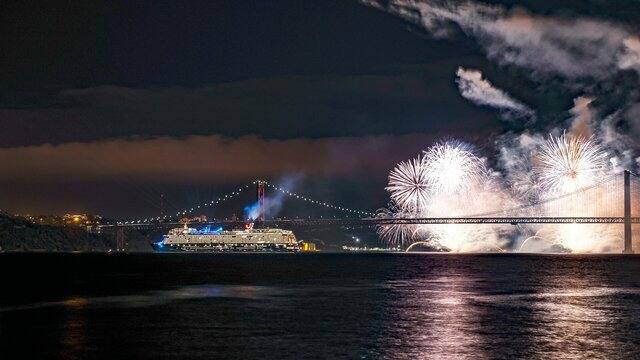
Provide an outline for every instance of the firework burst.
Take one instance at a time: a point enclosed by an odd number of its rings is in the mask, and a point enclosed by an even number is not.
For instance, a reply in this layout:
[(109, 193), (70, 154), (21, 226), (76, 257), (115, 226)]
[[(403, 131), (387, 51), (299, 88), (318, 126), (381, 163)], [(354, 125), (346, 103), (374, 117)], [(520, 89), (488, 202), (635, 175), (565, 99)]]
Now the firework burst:
[(426, 177), (430, 189), (432, 193), (446, 195), (456, 193), (472, 184), (477, 183), (484, 171), (483, 161), (475, 155), (473, 153), (468, 145), (460, 142), (445, 142), (434, 145), (424, 152), (424, 165), (427, 170)]
[[(450, 141), (436, 144), (423, 152), (422, 156), (398, 164), (390, 173), (388, 190), (392, 201), (392, 206), (378, 213), (378, 217), (437, 217), (460, 216), (491, 210), (486, 207), (502, 203), (499, 186), (493, 180), (483, 158), (476, 157), (469, 145), (461, 142)], [(499, 239), (485, 231), (477, 231), (471, 227), (460, 225), (432, 225), (386, 224), (378, 226), (378, 233), (383, 240), (392, 245), (402, 245), (426, 241), (454, 251), (468, 251), (488, 248), (487, 243), (497, 243)]]
[[(606, 199), (610, 195), (600, 188), (594, 188), (588, 192), (575, 193), (580, 190), (597, 184), (607, 172), (607, 154), (604, 149), (591, 138), (564, 134), (560, 136), (550, 136), (541, 146), (534, 167), (541, 190), (540, 198), (547, 199), (567, 194), (571, 195), (543, 204), (542, 211), (548, 216), (561, 216), (565, 215), (580, 216), (611, 216), (607, 209), (601, 209), (590, 204), (588, 198)], [(617, 235), (614, 226), (602, 224), (561, 224), (561, 225), (544, 225), (545, 239), (570, 251), (580, 253), (597, 251), (606, 247)]]
[(538, 162), (537, 170), (541, 186), (548, 196), (564, 194), (595, 184), (603, 172), (606, 166), (606, 152), (592, 139), (564, 135), (557, 137), (552, 136), (544, 143), (538, 156)]
[[(382, 239), (389, 244), (395, 246), (401, 246), (412, 243), (415, 239), (416, 236), (417, 226), (408, 224), (386, 224), (377, 226), (377, 232), (381, 239)], [(410, 217), (412, 214), (401, 212), (394, 204), (390, 204), (390, 209), (381, 209), (377, 212), (376, 217), (381, 218)]]
[(421, 212), (427, 207), (429, 199), (428, 169), (426, 168), (422, 156), (417, 156), (419, 157), (399, 163), (389, 174), (389, 184), (385, 189), (390, 192), (392, 199), (402, 211), (413, 212)]

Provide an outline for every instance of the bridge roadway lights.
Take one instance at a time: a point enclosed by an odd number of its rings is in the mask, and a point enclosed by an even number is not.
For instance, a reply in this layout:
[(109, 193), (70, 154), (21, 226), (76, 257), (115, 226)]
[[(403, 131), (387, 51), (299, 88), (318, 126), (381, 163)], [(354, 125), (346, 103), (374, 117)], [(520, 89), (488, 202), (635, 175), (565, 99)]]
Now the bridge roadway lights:
[[(365, 226), (411, 224), (531, 224), (624, 224), (626, 220), (632, 224), (640, 223), (640, 217), (606, 217), (505, 217), (477, 218), (362, 218), (340, 219), (292, 219), (257, 221), (255, 223), (267, 226), (284, 226), (288, 225), (301, 226), (347, 226), (354, 225)], [(147, 229), (151, 228), (162, 229), (185, 225), (179, 222), (166, 222), (164, 223), (146, 223), (121, 225), (103, 225), (99, 227), (104, 230), (111, 229), (116, 230), (120, 227), (128, 229)], [(211, 225), (243, 226), (246, 222), (238, 220), (221, 220), (193, 224), (202, 226)]]

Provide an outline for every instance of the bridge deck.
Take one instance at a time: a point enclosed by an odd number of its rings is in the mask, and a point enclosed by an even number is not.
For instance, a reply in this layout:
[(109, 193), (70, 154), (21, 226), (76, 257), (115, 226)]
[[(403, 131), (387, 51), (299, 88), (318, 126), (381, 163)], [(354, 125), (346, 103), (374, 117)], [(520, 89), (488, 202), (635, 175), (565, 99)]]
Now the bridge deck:
[[(365, 225), (369, 226), (382, 225), (415, 224), (427, 224), (431, 225), (442, 224), (556, 224), (624, 224), (624, 217), (443, 217), (439, 218), (352, 218), (334, 219), (330, 218), (314, 219), (272, 219), (261, 222), (256, 222), (256, 224), (273, 227), (280, 226), (350, 226)], [(177, 222), (164, 222), (162, 223), (141, 223), (110, 225), (102, 225), (103, 228), (115, 227), (138, 228), (153, 228), (178, 227), (184, 224)], [(246, 221), (230, 220), (221, 220), (198, 223), (192, 225), (219, 225), (242, 226)], [(631, 223), (640, 223), (640, 217), (631, 217)]]

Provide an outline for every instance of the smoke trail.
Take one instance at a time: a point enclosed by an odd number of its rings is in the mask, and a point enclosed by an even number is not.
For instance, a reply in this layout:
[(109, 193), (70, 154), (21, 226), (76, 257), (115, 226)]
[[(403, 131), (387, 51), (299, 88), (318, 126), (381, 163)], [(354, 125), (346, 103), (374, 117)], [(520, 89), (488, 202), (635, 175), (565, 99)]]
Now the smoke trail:
[(625, 48), (623, 52), (619, 57), (618, 64), (621, 69), (633, 69), (640, 73), (640, 37), (635, 36), (626, 38), (623, 42)]
[(483, 105), (495, 108), (501, 111), (502, 117), (506, 119), (523, 118), (527, 118), (534, 119), (534, 112), (529, 107), (514, 99), (505, 92), (496, 88), (488, 81), (482, 78), (482, 73), (478, 70), (470, 69), (466, 69), (459, 67), (456, 73), (458, 77), (456, 81), (462, 96), (467, 99), (478, 105)]
[(574, 115), (569, 131), (572, 136), (588, 138), (592, 137), (594, 133), (592, 128), (595, 120), (595, 115), (590, 105), (594, 98), (583, 96), (574, 99), (574, 107), (569, 111)]
[(520, 202), (526, 203), (538, 200), (538, 185), (534, 176), (532, 159), (537, 150), (544, 140), (542, 136), (538, 134), (523, 133), (517, 136), (508, 135), (498, 139), (496, 145), (499, 150), (498, 158), (498, 162), (503, 172), (506, 182), (510, 187), (513, 196)]
[(379, 8), (421, 25), (437, 37), (447, 37), (451, 32), (449, 25), (454, 24), (469, 36), (475, 38), (484, 49), (488, 58), (503, 64), (527, 68), (543, 74), (558, 74), (569, 78), (590, 77), (604, 78), (621, 69), (633, 69), (640, 72), (640, 40), (624, 26), (606, 21), (584, 18), (568, 18), (534, 15), (520, 9), (509, 11), (500, 6), (492, 6), (469, 1), (425, 1), (391, 0), (385, 5), (380, 1), (369, 1), (362, 3)]
[(244, 207), (245, 219), (246, 220), (250, 221), (254, 221), (258, 218), (259, 218), (261, 214), (260, 213), (261, 211), (260, 204), (257, 202), (253, 203)]
[[(482, 47), (487, 58), (503, 65), (526, 70), (532, 80), (544, 91), (550, 86), (557, 86), (563, 89), (550, 89), (554, 92), (559, 91), (581, 92), (585, 95), (576, 99), (572, 115), (575, 119), (569, 132), (585, 136), (596, 135), (602, 143), (614, 148), (619, 159), (623, 152), (638, 149), (639, 145), (636, 139), (640, 134), (640, 110), (640, 94), (637, 89), (640, 84), (640, 36), (627, 26), (620, 23), (581, 16), (573, 17), (533, 14), (521, 8), (510, 9), (499, 5), (489, 5), (473, 1), (423, 0), (393, 0), (385, 1), (365, 0), (364, 4), (383, 10), (423, 27), (436, 38), (449, 38), (454, 32), (461, 31)], [(488, 97), (503, 100), (500, 93), (489, 91), (494, 97), (484, 94), (473, 97), (478, 105), (489, 105)], [(597, 113), (605, 117), (605, 122), (598, 126)], [(463, 91), (463, 96), (472, 99), (471, 90)], [(634, 136), (626, 136), (620, 129), (628, 130)], [(594, 108), (592, 100), (598, 98), (598, 105)], [(549, 116), (554, 120), (559, 118), (558, 114)], [(552, 85), (548, 85), (548, 80), (554, 80)], [(588, 110), (592, 115), (583, 116)]]

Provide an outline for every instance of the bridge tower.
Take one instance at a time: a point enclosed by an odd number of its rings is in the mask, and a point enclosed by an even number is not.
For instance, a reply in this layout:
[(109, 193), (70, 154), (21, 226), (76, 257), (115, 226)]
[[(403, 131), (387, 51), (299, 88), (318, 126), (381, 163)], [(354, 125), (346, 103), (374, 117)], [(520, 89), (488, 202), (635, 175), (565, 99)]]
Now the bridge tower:
[(632, 234), (631, 211), (631, 200), (630, 177), (630, 171), (625, 169), (624, 174), (624, 248), (623, 253), (628, 254), (633, 254), (632, 243)]
[(264, 206), (265, 192), (265, 182), (261, 180), (256, 181), (256, 198), (259, 208), (259, 215), (257, 220), (263, 222), (265, 221), (265, 214), (266, 210)]
[(117, 227), (116, 236), (116, 250), (119, 251), (125, 251), (126, 247), (126, 237), (124, 232), (124, 228), (123, 226), (119, 226)]

